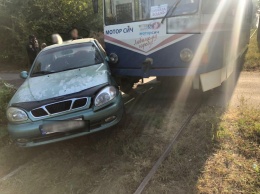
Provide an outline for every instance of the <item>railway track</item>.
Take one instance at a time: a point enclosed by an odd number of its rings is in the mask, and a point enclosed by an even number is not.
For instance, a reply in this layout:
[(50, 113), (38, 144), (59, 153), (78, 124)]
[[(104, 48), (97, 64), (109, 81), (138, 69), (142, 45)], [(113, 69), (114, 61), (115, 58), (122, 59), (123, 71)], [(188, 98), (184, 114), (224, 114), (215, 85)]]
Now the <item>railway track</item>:
[[(194, 108), (190, 115), (186, 118), (181, 126), (174, 135), (172, 139), (168, 145), (165, 150), (155, 163), (151, 169), (142, 181), (134, 193), (135, 194), (141, 194), (144, 190), (148, 184), (149, 182), (157, 171), (158, 169), (166, 158), (168, 157), (177, 141), (181, 135), (184, 130), (190, 122), (193, 117), (196, 113), (203, 103), (203, 100), (201, 100)], [(203, 97), (202, 99), (204, 99)]]
[(256, 33), (258, 29), (255, 29), (251, 36), (250, 37), (251, 40), (255, 34)]

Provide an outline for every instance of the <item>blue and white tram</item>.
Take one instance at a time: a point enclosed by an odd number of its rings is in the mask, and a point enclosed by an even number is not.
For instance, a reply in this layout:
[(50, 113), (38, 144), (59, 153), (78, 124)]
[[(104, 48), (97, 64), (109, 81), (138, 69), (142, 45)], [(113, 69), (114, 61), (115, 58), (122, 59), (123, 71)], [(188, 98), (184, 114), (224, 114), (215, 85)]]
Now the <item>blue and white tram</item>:
[(194, 88), (206, 91), (220, 86), (231, 74), (235, 68), (234, 60), (240, 56), (246, 51), (249, 41), (252, 16), (252, 0), (134, 0), (104, 0), (104, 33), (106, 50), (111, 60), (111, 71), (120, 84), (123, 91), (129, 91), (133, 84), (143, 78), (154, 76), (161, 78), (166, 77), (185, 77), (189, 76), (193, 81)]

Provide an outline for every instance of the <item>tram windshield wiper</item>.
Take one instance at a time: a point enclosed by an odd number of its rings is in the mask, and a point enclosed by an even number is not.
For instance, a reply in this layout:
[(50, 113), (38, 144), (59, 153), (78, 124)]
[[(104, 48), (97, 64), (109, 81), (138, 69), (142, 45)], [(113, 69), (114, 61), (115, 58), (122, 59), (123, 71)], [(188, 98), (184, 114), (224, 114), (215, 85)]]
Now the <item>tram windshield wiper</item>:
[(174, 4), (172, 6), (168, 11), (164, 17), (162, 18), (161, 23), (162, 25), (164, 21), (168, 16), (171, 10), (171, 15), (172, 15), (178, 6), (179, 4), (182, 0), (179, 0)]

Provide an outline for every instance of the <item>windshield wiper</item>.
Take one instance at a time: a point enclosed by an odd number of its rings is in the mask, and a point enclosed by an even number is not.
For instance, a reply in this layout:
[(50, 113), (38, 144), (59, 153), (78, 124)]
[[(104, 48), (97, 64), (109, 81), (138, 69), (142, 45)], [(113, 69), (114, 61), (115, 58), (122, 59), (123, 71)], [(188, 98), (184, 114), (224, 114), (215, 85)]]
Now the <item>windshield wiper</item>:
[(83, 68), (81, 67), (70, 67), (72, 68), (68, 68), (61, 70), (57, 71), (57, 73), (71, 70)]
[(168, 11), (166, 14), (162, 19), (161, 23), (162, 25), (164, 21), (168, 16), (171, 10), (171, 15), (172, 15), (178, 6), (181, 1), (182, 0), (178, 0)]
[(32, 76), (43, 75), (54, 73), (53, 71), (40, 71), (32, 73)]

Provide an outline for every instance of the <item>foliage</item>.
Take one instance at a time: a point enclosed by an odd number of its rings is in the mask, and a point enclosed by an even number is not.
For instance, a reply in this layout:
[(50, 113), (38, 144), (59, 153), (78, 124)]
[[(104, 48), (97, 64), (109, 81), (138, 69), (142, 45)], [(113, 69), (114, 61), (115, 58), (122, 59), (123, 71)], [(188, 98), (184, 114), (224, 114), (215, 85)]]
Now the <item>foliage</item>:
[(6, 119), (6, 114), (5, 116), (7, 106), (15, 91), (15, 89), (4, 86), (6, 85), (2, 82), (0, 82), (0, 126), (5, 123), (7, 122)]
[[(93, 13), (92, 4), (92, 0), (47, 0), (43, 1), (39, 0), (0, 0), (0, 42), (1, 40), (0, 49), (0, 62), (26, 62), (27, 59), (25, 47), (27, 43), (29, 34), (35, 34), (40, 43), (45, 42), (51, 45), (51, 35), (54, 33), (60, 33), (64, 39), (69, 39), (69, 30), (73, 27), (77, 27), (79, 30), (80, 36), (88, 37), (91, 31), (102, 31), (102, 15), (101, 10), (98, 15)], [(100, 11), (102, 5), (101, 0), (99, 0)]]
[(257, 44), (257, 36), (258, 35), (254, 34), (250, 41), (250, 42), (249, 46), (248, 51), (245, 58), (244, 70), (249, 71), (259, 71), (260, 69), (260, 53)]

